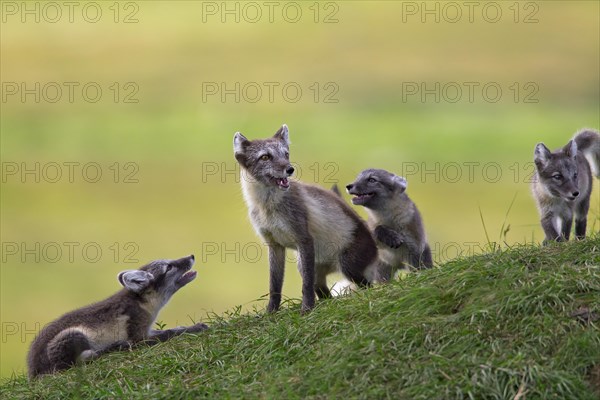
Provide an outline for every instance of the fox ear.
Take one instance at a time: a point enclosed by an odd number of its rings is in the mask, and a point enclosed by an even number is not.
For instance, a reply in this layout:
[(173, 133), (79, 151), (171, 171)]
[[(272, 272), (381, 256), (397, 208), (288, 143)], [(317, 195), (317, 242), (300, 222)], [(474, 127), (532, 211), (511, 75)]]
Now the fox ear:
[(395, 186), (396, 187), (400, 189), (401, 189), (402, 192), (406, 190), (407, 186), (407, 182), (406, 178), (400, 176), (394, 175), (393, 174), (392, 180)]
[(277, 131), (273, 137), (277, 139), (282, 140), (285, 144), (289, 146), (290, 143), (289, 138), (289, 132), (288, 128), (286, 124), (283, 124), (279, 130)]
[(233, 140), (234, 146), (234, 153), (243, 153), (249, 141), (246, 137), (239, 132), (237, 132), (234, 136), (234, 142)]
[(576, 155), (578, 150), (577, 144), (574, 140), (570, 140), (567, 144), (563, 149), (564, 152), (568, 157), (575, 158)]
[(535, 148), (534, 155), (534, 162), (538, 165), (544, 166), (548, 163), (551, 153), (551, 151), (542, 143), (538, 143)]
[(139, 293), (146, 289), (154, 279), (154, 275), (149, 272), (140, 270), (127, 270), (120, 273), (119, 272), (118, 279), (122, 286), (123, 286), (130, 291), (135, 293)]

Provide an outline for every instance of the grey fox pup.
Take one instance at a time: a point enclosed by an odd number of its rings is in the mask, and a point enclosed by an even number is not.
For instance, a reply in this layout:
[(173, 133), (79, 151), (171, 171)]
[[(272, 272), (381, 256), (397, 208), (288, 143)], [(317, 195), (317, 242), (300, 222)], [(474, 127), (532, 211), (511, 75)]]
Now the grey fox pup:
[(379, 249), (379, 263), (376, 274), (376, 281), (388, 281), (397, 270), (403, 268), (405, 263), (415, 268), (431, 268), (433, 264), (431, 252), (427, 240), (422, 218), (416, 206), (406, 193), (407, 183), (406, 179), (384, 170), (378, 169), (368, 169), (361, 172), (353, 183), (346, 185), (347, 192), (353, 196), (352, 203), (356, 205), (361, 205), (365, 207), (369, 216), (368, 222), (377, 242)]
[(315, 306), (315, 290), (320, 299), (332, 296), (325, 280), (327, 275), (339, 270), (350, 280), (360, 286), (368, 286), (370, 282), (364, 271), (376, 261), (377, 247), (366, 225), (354, 210), (332, 191), (315, 186), (288, 180), (294, 171), (289, 159), (289, 133), (287, 125), (283, 125), (272, 138), (250, 141), (239, 132), (234, 135), (234, 154), (242, 170), (242, 187), (244, 198), (249, 210), (250, 219), (257, 233), (268, 244), (270, 271), (270, 298), (266, 311), (273, 312), (280, 308), (284, 272), (286, 247), (298, 251), (298, 268), (302, 277), (302, 312), (308, 311)]
[(596, 177), (600, 177), (600, 136), (597, 131), (585, 129), (578, 132), (563, 148), (552, 152), (541, 142), (536, 145), (534, 153), (534, 161), (536, 168), (532, 181), (532, 191), (541, 216), (541, 224), (545, 234), (545, 244), (549, 241), (569, 241), (574, 216), (575, 220), (575, 235), (578, 240), (586, 236), (587, 219), (593, 182), (592, 171)]
[(27, 360), (30, 378), (67, 369), (78, 362), (92, 359), (109, 352), (128, 349), (134, 344), (143, 341), (152, 344), (167, 340), (185, 332), (198, 332), (208, 328), (205, 324), (199, 323), (189, 327), (181, 327), (165, 330), (150, 330), (158, 313), (176, 291), (196, 278), (196, 271), (191, 270), (194, 260), (194, 255), (176, 260), (164, 260), (154, 261), (136, 270), (123, 271), (117, 277), (124, 289), (102, 301), (68, 313), (44, 327), (40, 332), (31, 345)]

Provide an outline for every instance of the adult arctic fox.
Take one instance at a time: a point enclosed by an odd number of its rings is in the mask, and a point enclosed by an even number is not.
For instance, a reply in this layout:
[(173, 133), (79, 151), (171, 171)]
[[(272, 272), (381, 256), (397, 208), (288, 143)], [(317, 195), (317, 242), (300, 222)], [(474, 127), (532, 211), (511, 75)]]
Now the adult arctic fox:
[(587, 217), (592, 189), (592, 170), (596, 177), (600, 177), (600, 136), (597, 131), (585, 129), (578, 132), (563, 148), (552, 152), (542, 143), (538, 143), (535, 148), (534, 157), (536, 172), (532, 181), (532, 189), (541, 217), (541, 224), (545, 234), (544, 242), (553, 241), (569, 241), (573, 218), (575, 218), (575, 238), (582, 239), (586, 236)]
[(273, 312), (280, 308), (284, 272), (286, 247), (298, 251), (298, 268), (302, 277), (302, 312), (310, 311), (315, 305), (315, 290), (320, 299), (331, 296), (326, 280), (326, 275), (339, 270), (350, 280), (360, 286), (368, 286), (370, 282), (364, 271), (376, 261), (377, 251), (376, 244), (363, 220), (335, 192), (315, 186), (288, 180), (294, 171), (289, 159), (289, 134), (287, 125), (283, 125), (272, 138), (250, 141), (239, 132), (234, 135), (234, 154), (242, 169), (242, 189), (252, 223), (257, 233), (269, 246), (270, 282), (270, 298), (266, 311)]

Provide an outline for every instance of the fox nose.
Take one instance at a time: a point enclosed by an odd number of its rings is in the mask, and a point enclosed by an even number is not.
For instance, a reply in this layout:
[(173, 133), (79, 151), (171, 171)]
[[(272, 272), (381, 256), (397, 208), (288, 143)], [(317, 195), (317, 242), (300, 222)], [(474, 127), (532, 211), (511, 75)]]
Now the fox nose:
[(353, 188), (353, 184), (348, 184), (347, 186), (346, 184), (346, 189), (349, 190), (351, 190)]
[(295, 171), (294, 167), (290, 166), (289, 165), (286, 169), (286, 172), (288, 176), (291, 176), (294, 172)]
[(574, 197), (578, 197), (579, 193), (579, 191), (574, 191), (576, 192), (572, 192), (572, 196)]

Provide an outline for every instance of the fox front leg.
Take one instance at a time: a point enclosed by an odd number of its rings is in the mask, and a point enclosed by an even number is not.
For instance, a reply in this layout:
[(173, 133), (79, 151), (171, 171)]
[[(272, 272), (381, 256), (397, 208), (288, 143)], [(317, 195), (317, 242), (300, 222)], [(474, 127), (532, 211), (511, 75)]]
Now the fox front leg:
[(376, 240), (382, 243), (391, 248), (396, 249), (400, 247), (405, 241), (404, 236), (394, 230), (382, 225), (380, 225), (375, 228), (374, 233)]
[(269, 256), (270, 278), (270, 285), (269, 302), (267, 308), (267, 312), (271, 313), (277, 311), (280, 306), (282, 294), (282, 289), (284, 277), (285, 261), (285, 248), (277, 244), (269, 244)]
[(562, 232), (561, 235), (564, 240), (567, 241), (569, 240), (572, 227), (572, 217), (563, 222)]
[(584, 239), (586, 235), (587, 221), (587, 217), (589, 209), (589, 204), (590, 202), (589, 197), (583, 201), (576, 207), (575, 212), (575, 235), (577, 239)]
[(541, 220), (541, 224), (545, 234), (545, 238), (544, 243), (545, 244), (552, 241), (564, 241), (562, 234), (558, 232), (556, 228), (554, 219), (557, 218), (552, 215), (545, 215)]
[(178, 327), (170, 329), (162, 330), (151, 330), (148, 338), (144, 342), (148, 344), (154, 344), (166, 341), (176, 336), (186, 333), (195, 333), (203, 331), (209, 328), (205, 323), (198, 323), (188, 327)]
[(307, 312), (313, 309), (315, 305), (316, 296), (315, 291), (315, 253), (313, 240), (307, 238), (299, 243), (298, 250), (298, 265), (302, 275), (302, 299), (301, 312)]

